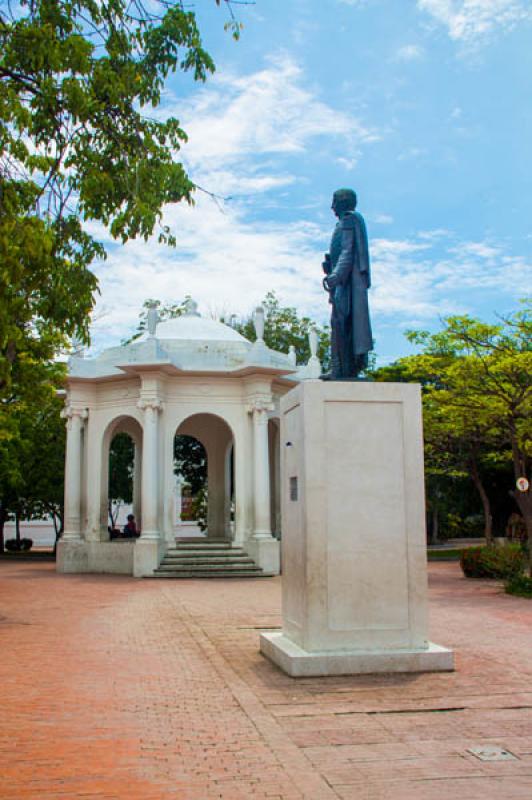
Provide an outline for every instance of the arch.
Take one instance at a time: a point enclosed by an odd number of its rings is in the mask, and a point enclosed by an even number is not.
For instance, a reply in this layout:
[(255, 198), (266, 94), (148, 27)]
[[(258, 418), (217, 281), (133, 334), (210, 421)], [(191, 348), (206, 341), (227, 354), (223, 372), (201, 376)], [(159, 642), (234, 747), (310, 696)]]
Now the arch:
[(101, 537), (104, 541), (109, 539), (108, 526), (109, 463), (111, 442), (118, 433), (125, 433), (132, 439), (134, 447), (133, 492), (133, 513), (136, 518), (138, 527), (142, 528), (141, 484), (143, 428), (137, 419), (128, 415), (120, 415), (109, 422), (104, 430), (101, 447), (101, 466), (100, 473), (101, 477), (100, 488), (100, 525)]
[[(217, 413), (206, 411), (202, 411), (193, 413), (184, 418), (177, 426), (175, 435), (193, 435), (201, 441), (201, 436), (196, 433), (189, 434), (189, 430), (201, 431), (210, 421), (215, 424), (224, 426), (230, 433), (234, 440), (234, 433), (232, 425), (225, 417)], [(208, 435), (207, 429), (204, 435)]]
[(208, 491), (207, 514), (207, 538), (212, 539), (221, 539), (228, 540), (232, 539), (231, 522), (231, 509), (234, 481), (232, 475), (232, 458), (230, 454), (233, 450), (235, 439), (232, 427), (221, 415), (208, 412), (200, 412), (188, 415), (177, 427), (173, 436), (190, 436), (198, 440), (205, 448), (207, 459), (207, 477)]

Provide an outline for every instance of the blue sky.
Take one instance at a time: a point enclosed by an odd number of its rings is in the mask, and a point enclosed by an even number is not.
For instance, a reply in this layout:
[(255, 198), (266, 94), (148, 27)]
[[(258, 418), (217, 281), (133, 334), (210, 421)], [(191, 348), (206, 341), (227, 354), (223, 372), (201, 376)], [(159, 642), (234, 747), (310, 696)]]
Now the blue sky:
[(530, 0), (258, 0), (254, 5), (234, 7), (244, 27), (239, 43), (223, 31), (224, 13), (210, 0), (198, 0), (196, 8), (206, 47), (216, 61), (217, 73), (202, 86), (181, 75), (170, 78), (158, 115), (177, 115), (190, 137), (181, 154), (194, 182), (230, 200), (219, 204), (198, 192), (195, 207), (168, 207), (164, 218), (179, 238), (177, 250), (160, 247), (156, 241), (111, 245), (108, 262), (96, 266), (102, 293), (96, 309), (93, 336), (95, 350), (116, 343), (134, 327), (142, 301), (149, 296), (172, 302), (190, 292), (204, 314), (248, 314), (270, 288), (276, 290), (282, 302), (325, 323), (329, 312), (321, 284), (321, 262), (335, 222), (329, 207), (333, 190), (342, 186), (355, 187), (368, 226), (373, 273), (370, 301), (378, 361), (384, 363), (410, 351), (402, 332), (409, 327), (437, 328), (442, 315), (468, 313), (490, 319), (513, 310), (532, 285), (532, 9)]

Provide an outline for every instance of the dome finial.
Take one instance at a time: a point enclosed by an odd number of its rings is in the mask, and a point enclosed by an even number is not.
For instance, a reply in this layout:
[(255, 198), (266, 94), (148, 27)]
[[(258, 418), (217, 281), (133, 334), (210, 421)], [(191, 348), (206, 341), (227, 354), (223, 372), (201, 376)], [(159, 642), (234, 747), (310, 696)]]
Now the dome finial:
[(262, 306), (258, 306), (255, 310), (254, 314), (253, 319), (257, 342), (264, 343), (264, 334), (265, 318), (264, 309)]
[(147, 321), (147, 326), (149, 338), (154, 338), (156, 334), (156, 329), (160, 319), (157, 309), (158, 307), (158, 302), (152, 301), (148, 304)]

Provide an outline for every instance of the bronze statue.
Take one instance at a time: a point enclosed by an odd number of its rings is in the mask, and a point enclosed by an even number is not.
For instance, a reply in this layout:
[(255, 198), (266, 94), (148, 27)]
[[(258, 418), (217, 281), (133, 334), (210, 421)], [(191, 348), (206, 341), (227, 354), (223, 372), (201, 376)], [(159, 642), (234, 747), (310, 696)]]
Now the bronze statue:
[(325, 380), (354, 380), (368, 365), (368, 354), (373, 346), (367, 291), (370, 286), (370, 271), (368, 241), (365, 223), (361, 214), (356, 211), (357, 199), (355, 192), (350, 189), (339, 189), (333, 194), (332, 209), (339, 220), (333, 233), (330, 248), (322, 265), (325, 275), (323, 284), (332, 306), (331, 319), (331, 371), (321, 377)]

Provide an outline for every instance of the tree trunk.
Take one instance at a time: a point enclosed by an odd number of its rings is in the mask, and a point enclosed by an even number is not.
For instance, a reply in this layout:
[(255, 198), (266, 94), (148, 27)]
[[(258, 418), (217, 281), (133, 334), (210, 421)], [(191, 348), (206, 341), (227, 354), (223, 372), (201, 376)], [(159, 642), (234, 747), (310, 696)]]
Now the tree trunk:
[(62, 536), (64, 527), (63, 516), (53, 511), (52, 515), (54, 524), (55, 535), (55, 539), (53, 551), (55, 556), (57, 550), (57, 545)]
[(0, 553), (4, 553), (4, 528), (5, 522), (7, 518), (7, 514), (3, 506), (0, 503)]
[(20, 516), (19, 511), (15, 511), (15, 536), (18, 547), (20, 550)]
[(532, 493), (530, 488), (525, 492), (521, 492), (518, 490), (509, 492), (516, 502), (523, 517), (526, 528), (528, 548), (529, 574), (532, 576)]
[[(532, 491), (529, 485), (527, 492), (522, 492), (518, 490), (514, 490), (510, 492), (517, 504), (524, 520), (527, 534), (529, 569), (530, 576), (532, 576)], [(519, 447), (517, 437), (514, 429), (510, 429), (510, 434), (512, 450), (514, 473), (516, 480), (521, 477), (528, 477), (529, 483), (532, 481), (532, 474), (530, 474), (528, 467), (528, 460), (525, 454)]]
[(471, 477), (480, 496), (483, 508), (484, 518), (484, 537), (485, 535), (487, 545), (493, 545), (493, 522), (489, 498), (485, 490), (481, 480), (476, 460), (473, 457), (470, 461), (470, 465)]

